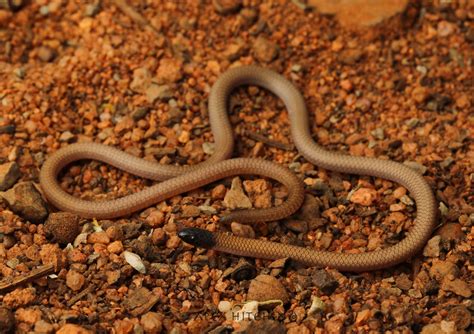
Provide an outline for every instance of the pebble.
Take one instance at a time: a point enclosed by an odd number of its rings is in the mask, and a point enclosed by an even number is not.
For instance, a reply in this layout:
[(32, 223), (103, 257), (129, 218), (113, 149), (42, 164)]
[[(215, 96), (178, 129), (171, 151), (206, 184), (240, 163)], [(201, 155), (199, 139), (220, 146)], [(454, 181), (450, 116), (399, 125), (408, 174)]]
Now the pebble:
[(262, 302), (270, 300), (281, 300), (285, 305), (289, 300), (289, 296), (286, 290), (279, 280), (272, 276), (268, 275), (260, 275), (251, 281), (248, 291), (247, 296), (247, 300), (251, 301), (252, 300)]
[(62, 142), (71, 142), (75, 137), (76, 136), (69, 131), (65, 131), (63, 132), (62, 132), (59, 138), (59, 141)]
[(162, 319), (163, 317), (159, 314), (155, 312), (147, 312), (142, 316), (140, 320), (140, 324), (143, 326), (143, 330), (148, 334), (157, 334), (162, 332)]
[(330, 295), (336, 290), (339, 285), (338, 281), (334, 279), (334, 277), (325, 270), (321, 269), (322, 270), (318, 270), (313, 274), (311, 275), (312, 281), (312, 282), (322, 293), (326, 295)]
[(10, 333), (15, 327), (15, 317), (12, 311), (11, 312), (8, 308), (2, 307), (0, 307), (0, 332), (3, 333)]
[(450, 277), (445, 277), (442, 282), (441, 287), (442, 289), (446, 291), (450, 291), (460, 296), (465, 298), (469, 298), (472, 296), (472, 292), (470, 286), (463, 280), (459, 279), (455, 279), (451, 280)]
[(243, 192), (242, 183), (239, 177), (235, 177), (232, 181), (231, 189), (227, 191), (224, 198), (223, 203), (226, 208), (233, 209), (245, 209), (252, 208), (252, 204), (250, 200), (247, 195)]
[(42, 223), (48, 214), (46, 204), (34, 185), (30, 182), (22, 182), (16, 184), (12, 189), (0, 194), (6, 201), (11, 210), (25, 219), (35, 223)]
[(461, 224), (457, 223), (447, 223), (441, 227), (437, 230), (436, 234), (440, 236), (442, 242), (456, 241), (465, 239), (466, 236), (462, 230)]
[(259, 61), (268, 63), (272, 61), (277, 57), (279, 53), (279, 49), (277, 45), (263, 37), (258, 37), (254, 43), (253, 45), (253, 49), (255, 54), (255, 56)]
[(87, 242), (90, 244), (95, 244), (97, 243), (106, 245), (110, 243), (110, 239), (107, 233), (103, 231), (99, 232), (94, 232), (88, 235)]
[(305, 194), (305, 199), (302, 206), (300, 210), (300, 215), (299, 213), (300, 218), (308, 223), (308, 228), (313, 229), (323, 225), (324, 223), (319, 219), (321, 214), (320, 213), (320, 200), (314, 196), (310, 194)]
[(200, 215), (201, 211), (199, 208), (199, 207), (192, 205), (183, 205), (182, 208), (182, 213), (183, 217), (196, 217)]
[(146, 67), (142, 67), (135, 69), (133, 72), (133, 78), (131, 83), (130, 84), (130, 89), (136, 92), (140, 93), (144, 93), (145, 91), (151, 84), (152, 77), (150, 72), (149, 71)]
[(50, 213), (45, 223), (44, 227), (46, 232), (52, 235), (55, 241), (61, 244), (73, 243), (75, 239), (81, 231), (80, 217), (75, 214), (67, 212), (58, 212), (54, 213)]
[(113, 271), (108, 270), (105, 272), (107, 283), (110, 285), (115, 284), (120, 278), (120, 274), (121, 276), (120, 270), (111, 270)]
[(154, 210), (150, 212), (150, 214), (145, 218), (145, 222), (151, 227), (154, 228), (162, 226), (165, 220), (165, 216), (164, 213), (158, 210)]
[(438, 32), (438, 36), (442, 37), (446, 37), (450, 35), (454, 32), (455, 28), (455, 26), (451, 23), (447, 21), (442, 21), (438, 23), (437, 32)]
[(280, 275), (288, 266), (291, 261), (290, 258), (287, 257), (285, 258), (278, 259), (269, 264), (268, 268), (272, 270), (271, 271), (270, 274), (275, 277)]
[(346, 80), (342, 80), (340, 83), (341, 88), (347, 92), (348, 92), (352, 91), (353, 87), (352, 83), (349, 80), (345, 79)]
[(327, 320), (324, 324), (324, 328), (327, 332), (329, 334), (342, 334), (343, 332), (344, 324), (346, 316), (346, 315), (342, 314), (338, 314), (333, 316)]
[(275, 320), (265, 319), (261, 319), (259, 320), (253, 321), (245, 331), (245, 333), (250, 334), (261, 334), (266, 333), (279, 334), (283, 334), (287, 333), (287, 332), (283, 324)]
[(107, 249), (110, 253), (115, 254), (121, 254), (124, 249), (122, 242), (119, 240), (115, 241), (114, 241), (107, 246)]
[(47, 46), (40, 46), (37, 51), (37, 54), (39, 59), (44, 62), (51, 62), (56, 56), (56, 51), (53, 49)]
[(231, 222), (231, 230), (234, 235), (237, 236), (245, 238), (249, 238), (254, 239), (255, 237), (255, 233), (253, 229), (250, 225), (247, 225), (235, 222)]
[(439, 257), (441, 249), (441, 238), (438, 234), (437, 236), (432, 237), (427, 243), (423, 250), (423, 255), (427, 257), (431, 257), (434, 258)]
[(23, 307), (28, 305), (36, 300), (36, 289), (32, 287), (25, 288), (18, 288), (4, 295), (3, 301), (3, 305), (9, 308), (16, 308)]
[(223, 54), (225, 58), (226, 57), (228, 61), (235, 61), (241, 57), (244, 56), (247, 51), (247, 47), (245, 43), (242, 39), (238, 39), (235, 43), (232, 43), (228, 45)]
[(70, 289), (74, 291), (78, 291), (81, 290), (85, 282), (85, 276), (80, 273), (72, 269), (70, 269), (67, 274), (66, 277), (66, 284)]
[(455, 323), (456, 327), (456, 329), (460, 331), (463, 330), (467, 329), (471, 324), (471, 313), (467, 308), (467, 307), (463, 305), (459, 305), (451, 308), (448, 313), (446, 319)]
[(93, 334), (93, 332), (78, 325), (72, 324), (65, 324), (55, 333), (58, 334)]
[(145, 92), (146, 98), (149, 103), (153, 103), (157, 100), (160, 99), (158, 100), (166, 101), (172, 98), (173, 98), (174, 94), (170, 86), (168, 85), (159, 85), (152, 83), (145, 90)]
[(96, 15), (100, 12), (101, 7), (99, 2), (97, 3), (87, 4), (84, 11), (84, 16), (88, 17), (92, 17)]
[(429, 271), (430, 276), (435, 279), (439, 282), (443, 280), (444, 278), (448, 276), (452, 277), (456, 277), (455, 278), (459, 276), (459, 269), (454, 263), (447, 261), (434, 261)]
[(211, 194), (211, 198), (214, 200), (219, 200), (224, 199), (225, 196), (227, 191), (225, 186), (223, 184), (219, 184), (212, 189)]
[(50, 334), (54, 333), (54, 326), (50, 323), (47, 322), (43, 320), (40, 320), (35, 323), (34, 328), (35, 333), (46, 334)]
[(230, 277), (237, 282), (239, 282), (245, 280), (249, 280), (255, 278), (257, 271), (254, 265), (245, 260), (241, 259), (235, 267), (232, 267), (225, 271), (224, 272), (222, 276), (225, 277)]
[(411, 95), (414, 101), (418, 103), (422, 103), (427, 99), (428, 95), (427, 89), (421, 86), (419, 86), (414, 89), (413, 90)]
[(369, 188), (360, 188), (353, 192), (349, 199), (351, 202), (365, 206), (370, 206), (377, 199), (378, 195), (377, 191), (375, 189)]
[(7, 162), (9, 163), (1, 164), (0, 167), (0, 191), (4, 191), (12, 187), (15, 183), (20, 177), (21, 175), (19, 167), (17, 163), (15, 162)]
[(425, 325), (422, 329), (420, 333), (421, 334), (458, 334), (455, 327), (455, 323), (451, 321), (448, 322), (443, 320), (439, 323)]
[(353, 65), (357, 63), (361, 59), (363, 55), (363, 51), (356, 49), (350, 49), (346, 50), (343, 50), (338, 56), (339, 59), (343, 64), (348, 65)]
[(239, 11), (242, 6), (242, 0), (212, 0), (212, 4), (216, 12), (222, 15), (227, 15), (235, 13)]
[(254, 208), (268, 208), (272, 206), (271, 187), (268, 181), (261, 179), (255, 180), (247, 180), (242, 183), (247, 194), (253, 198)]
[(182, 62), (173, 58), (164, 58), (160, 60), (158, 69), (156, 75), (156, 79), (159, 84), (170, 83), (174, 83), (180, 80), (183, 76)]
[(307, 233), (308, 229), (308, 224), (306, 221), (300, 220), (289, 220), (284, 222), (285, 226), (285, 227), (294, 232), (301, 233)]

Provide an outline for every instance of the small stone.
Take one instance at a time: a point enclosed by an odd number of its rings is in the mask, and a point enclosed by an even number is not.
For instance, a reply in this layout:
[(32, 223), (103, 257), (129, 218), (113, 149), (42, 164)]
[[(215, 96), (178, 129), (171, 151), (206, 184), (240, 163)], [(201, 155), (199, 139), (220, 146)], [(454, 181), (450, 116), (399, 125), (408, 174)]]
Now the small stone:
[(74, 291), (78, 291), (81, 290), (85, 282), (85, 276), (80, 273), (72, 269), (70, 269), (67, 274), (66, 277), (66, 284), (70, 289)]
[(369, 188), (360, 188), (353, 192), (349, 200), (353, 203), (359, 204), (365, 206), (369, 206), (377, 199), (378, 195), (377, 191), (375, 189)]
[(346, 65), (353, 65), (357, 63), (362, 57), (364, 53), (360, 50), (354, 49), (349, 49), (341, 52), (338, 57), (341, 62)]
[(121, 273), (120, 270), (116, 270), (110, 271), (109, 270), (105, 272), (106, 278), (109, 285), (115, 284), (120, 278)]
[(407, 191), (405, 187), (400, 187), (396, 188), (393, 192), (393, 194), (394, 198), (399, 199), (406, 194)]
[(30, 304), (36, 300), (36, 289), (32, 287), (26, 288), (18, 288), (4, 295), (3, 301), (3, 305), (9, 308), (17, 308), (26, 306)]
[(441, 287), (444, 290), (453, 292), (458, 295), (465, 298), (470, 298), (472, 294), (472, 292), (470, 286), (464, 281), (460, 279), (456, 279), (452, 280), (448, 277), (445, 277), (442, 282)]
[(298, 220), (290, 220), (285, 222), (285, 227), (294, 232), (301, 233), (307, 233), (308, 229), (308, 225), (306, 221)]
[(146, 88), (145, 92), (147, 100), (149, 103), (153, 103), (157, 100), (167, 101), (167, 100), (171, 99), (174, 95), (169, 85), (159, 85), (152, 83)]
[(72, 324), (65, 324), (55, 333), (58, 334), (93, 334), (93, 332), (82, 327), (78, 325)]
[(274, 320), (264, 319), (265, 320), (260, 320), (252, 321), (249, 326), (245, 331), (245, 333), (250, 334), (261, 334), (266, 333), (279, 334), (283, 334), (287, 333), (287, 332), (283, 324), (279, 322)]
[(232, 181), (231, 189), (227, 191), (227, 192), (224, 198), (223, 203), (226, 208), (233, 209), (245, 209), (252, 208), (252, 204), (250, 200), (247, 196), (243, 191), (241, 179), (235, 176)]
[(226, 192), (227, 191), (225, 186), (221, 184), (218, 185), (212, 189), (211, 193), (211, 197), (213, 200), (217, 200), (224, 199)]
[(145, 221), (150, 227), (155, 228), (163, 225), (164, 221), (165, 221), (165, 217), (164, 213), (158, 210), (154, 210), (150, 212), (150, 213), (145, 219)]
[(271, 300), (281, 300), (285, 305), (289, 300), (289, 296), (286, 290), (279, 280), (272, 276), (268, 275), (260, 275), (251, 281), (247, 295), (247, 300), (253, 300), (261, 302)]
[(322, 270), (317, 270), (312, 276), (312, 283), (323, 293), (327, 295), (329, 295), (333, 293), (337, 288), (340, 284), (334, 278), (334, 277), (325, 270), (321, 269)]
[(136, 92), (141, 93), (145, 92), (145, 91), (151, 84), (151, 78), (152, 80), (151, 74), (147, 68), (146, 67), (142, 67), (134, 70), (133, 74), (133, 78), (131, 83), (130, 85), (130, 89)]
[(223, 273), (223, 277), (227, 277), (229, 276), (234, 280), (237, 282), (241, 282), (240, 281), (253, 279), (256, 275), (257, 271), (255, 267), (247, 261), (245, 260), (240, 260), (238, 264), (234, 267), (225, 275)]
[(12, 332), (15, 327), (15, 317), (13, 313), (9, 309), (4, 307), (0, 307), (0, 332), (3, 333), (8, 333)]
[(423, 103), (426, 99), (428, 96), (427, 89), (421, 86), (418, 86), (413, 90), (411, 95), (415, 102), (419, 103)]
[(161, 333), (162, 329), (162, 319), (163, 317), (159, 314), (155, 312), (147, 312), (141, 317), (140, 322), (143, 327), (143, 330), (148, 334), (156, 334)]
[(441, 281), (446, 277), (448, 276), (452, 277), (456, 277), (455, 278), (459, 276), (459, 269), (454, 263), (447, 261), (435, 261), (432, 265), (429, 272), (430, 276), (440, 282)]
[(47, 46), (40, 46), (37, 51), (38, 58), (42, 61), (45, 62), (51, 62), (56, 56), (56, 51), (53, 49)]
[(80, 217), (75, 214), (67, 212), (58, 212), (49, 214), (44, 226), (46, 232), (52, 235), (55, 241), (61, 244), (73, 243), (75, 239), (81, 231)]
[(22, 182), (15, 185), (12, 189), (0, 194), (4, 198), (11, 209), (14, 212), (25, 219), (35, 223), (40, 223), (44, 221), (48, 213), (46, 206), (46, 204), (40, 194), (31, 182)]
[(261, 179), (255, 180), (247, 180), (243, 182), (244, 188), (247, 194), (252, 197), (254, 204), (254, 208), (268, 208), (272, 206), (271, 187), (268, 181)]
[(255, 238), (255, 233), (253, 229), (250, 225), (241, 224), (236, 222), (232, 222), (231, 225), (231, 230), (234, 235), (237, 236), (245, 238), (251, 238), (251, 239)]
[(188, 131), (183, 130), (177, 138), (179, 142), (184, 144), (188, 142), (189, 142), (190, 138), (190, 132)]
[(151, 109), (147, 107), (139, 107), (133, 112), (131, 116), (134, 121), (137, 121), (144, 118), (150, 111)]
[(182, 62), (178, 60), (171, 58), (164, 58), (160, 60), (160, 61), (156, 76), (157, 82), (160, 84), (169, 83), (173, 83), (179, 81), (183, 76)]
[(287, 257), (285, 258), (278, 259), (269, 264), (268, 268), (271, 269), (271, 273), (270, 274), (275, 277), (279, 275), (286, 269), (290, 262), (291, 261), (290, 258)]
[(439, 257), (441, 248), (440, 242), (442, 238), (438, 235), (430, 239), (424, 248), (423, 253), (424, 256), (428, 257), (432, 257), (434, 258)]
[(257, 10), (253, 8), (248, 8), (246, 7), (241, 10), (239, 14), (244, 27), (249, 27), (255, 23), (256, 21), (257, 23), (258, 17), (259, 15)]
[(8, 189), (14, 185), (16, 181), (20, 178), (21, 175), (19, 167), (17, 163), (15, 162), (11, 162), (0, 165), (0, 191), (4, 191)]
[(107, 250), (111, 253), (115, 254), (119, 254), (124, 250), (122, 242), (119, 240), (118, 240), (111, 243), (107, 246)]
[(106, 232), (101, 232), (103, 231), (99, 232), (94, 232), (88, 235), (87, 242), (90, 244), (100, 243), (101, 244), (106, 244), (106, 245), (110, 243), (110, 239)]
[(447, 242), (452, 241), (463, 240), (466, 236), (462, 230), (462, 228), (460, 224), (456, 223), (447, 223), (437, 230), (436, 234), (440, 236), (442, 242)]
[(446, 37), (452, 34), (455, 28), (455, 26), (449, 22), (447, 21), (443, 21), (439, 22), (437, 30), (438, 34), (438, 36), (442, 37)]
[(278, 46), (274, 43), (268, 40), (263, 37), (258, 37), (254, 43), (253, 45), (253, 49), (255, 53), (256, 58), (260, 61), (269, 63), (270, 62), (274, 60), (278, 55), (279, 51)]
[(246, 53), (247, 49), (245, 42), (241, 39), (239, 39), (234, 43), (232, 43), (227, 46), (223, 53), (224, 57), (225, 57), (230, 61), (235, 61), (241, 57)]
[(320, 218), (320, 200), (314, 196), (310, 194), (305, 194), (305, 199), (302, 206), (300, 210), (300, 218), (308, 223), (308, 228), (313, 229), (323, 225), (323, 224)]
[(327, 333), (334, 334), (339, 334), (343, 333), (344, 324), (346, 316), (343, 314), (338, 314), (333, 316), (328, 320), (324, 323), (324, 327), (327, 332)]
[(455, 323), (457, 331), (458, 330), (463, 330), (468, 328), (471, 324), (471, 314), (469, 310), (463, 305), (457, 305), (459, 306), (455, 306), (449, 310), (448, 314), (446, 319)]
[(226, 15), (235, 13), (241, 9), (242, 5), (242, 0), (212, 0), (212, 3), (214, 8), (216, 12), (222, 15)]
[(468, 96), (469, 95), (464, 94), (462, 95), (461, 95), (457, 98), (455, 103), (458, 108), (462, 109), (466, 108), (470, 106), (470, 100)]
[(455, 327), (455, 323), (451, 321), (449, 322), (443, 320), (441, 323), (429, 324), (424, 326), (421, 331), (420, 334), (456, 334), (457, 332)]
[(34, 328), (35, 333), (46, 334), (50, 334), (54, 332), (54, 326), (51, 324), (43, 320), (40, 320), (35, 323)]
[(101, 8), (100, 3), (94, 3), (90, 4), (87, 4), (84, 11), (84, 16), (88, 17), (92, 17), (98, 14), (99, 13)]
[(69, 131), (65, 131), (62, 133), (61, 134), (59, 138), (59, 141), (64, 142), (71, 142), (75, 137), (76, 136)]
[(354, 324), (357, 326), (360, 326), (366, 324), (366, 322), (370, 319), (371, 315), (371, 310), (369, 309), (365, 309), (359, 312), (357, 312), (357, 314), (356, 319)]
[(341, 88), (347, 92), (348, 92), (352, 91), (353, 87), (352, 83), (349, 80), (345, 79), (346, 80), (342, 80), (340, 84)]
[(201, 211), (199, 208), (199, 207), (192, 205), (184, 205), (182, 208), (182, 213), (183, 217), (196, 217), (200, 215)]
[(396, 277), (395, 282), (398, 288), (399, 288), (402, 290), (407, 291), (412, 287), (413, 283), (413, 281), (409, 279), (407, 275), (405, 274), (401, 274), (400, 276)]

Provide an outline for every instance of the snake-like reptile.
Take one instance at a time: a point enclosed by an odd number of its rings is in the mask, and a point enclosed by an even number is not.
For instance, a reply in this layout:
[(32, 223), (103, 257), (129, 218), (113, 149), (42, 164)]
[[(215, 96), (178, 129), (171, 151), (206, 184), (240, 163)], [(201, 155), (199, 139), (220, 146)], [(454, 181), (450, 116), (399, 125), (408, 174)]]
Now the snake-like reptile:
[[(338, 172), (373, 176), (391, 180), (407, 188), (417, 204), (417, 214), (414, 224), (403, 240), (393, 246), (372, 252), (353, 254), (322, 251), (274, 242), (244, 238), (221, 232), (212, 233), (199, 228), (185, 228), (178, 233), (183, 240), (196, 246), (243, 256), (267, 259), (290, 258), (306, 265), (335, 268), (340, 270), (357, 272), (380, 269), (394, 265), (414, 256), (423, 247), (433, 231), (436, 215), (436, 204), (431, 188), (419, 173), (400, 163), (372, 158), (351, 156), (326, 150), (314, 141), (310, 131), (308, 114), (303, 97), (293, 84), (282, 76), (270, 70), (254, 66), (245, 66), (230, 69), (220, 76), (212, 88), (209, 97), (209, 115), (216, 148), (215, 153), (207, 160), (194, 166), (180, 166), (162, 165), (135, 157), (119, 150), (105, 145), (90, 143), (72, 144), (55, 152), (44, 164), (40, 173), (40, 183), (48, 200), (62, 210), (74, 212), (85, 217), (108, 218), (122, 216), (144, 208), (172, 196), (204, 185), (224, 177), (241, 174), (258, 174), (275, 179), (288, 187), (289, 195), (285, 204), (273, 208), (236, 211), (222, 219), (226, 221), (252, 222), (277, 220), (292, 214), (298, 209), (303, 200), (303, 187), (301, 181), (287, 169), (274, 163), (258, 159), (229, 159), (233, 149), (233, 132), (227, 113), (227, 104), (229, 96), (236, 87), (244, 85), (254, 85), (263, 87), (282, 99), (289, 113), (292, 138), (299, 152), (310, 162), (323, 168)], [(94, 159), (102, 161), (136, 175), (155, 180), (166, 180), (151, 187), (134, 194), (110, 201), (92, 202), (78, 199), (63, 191), (57, 181), (58, 172), (69, 163), (82, 159)]]

